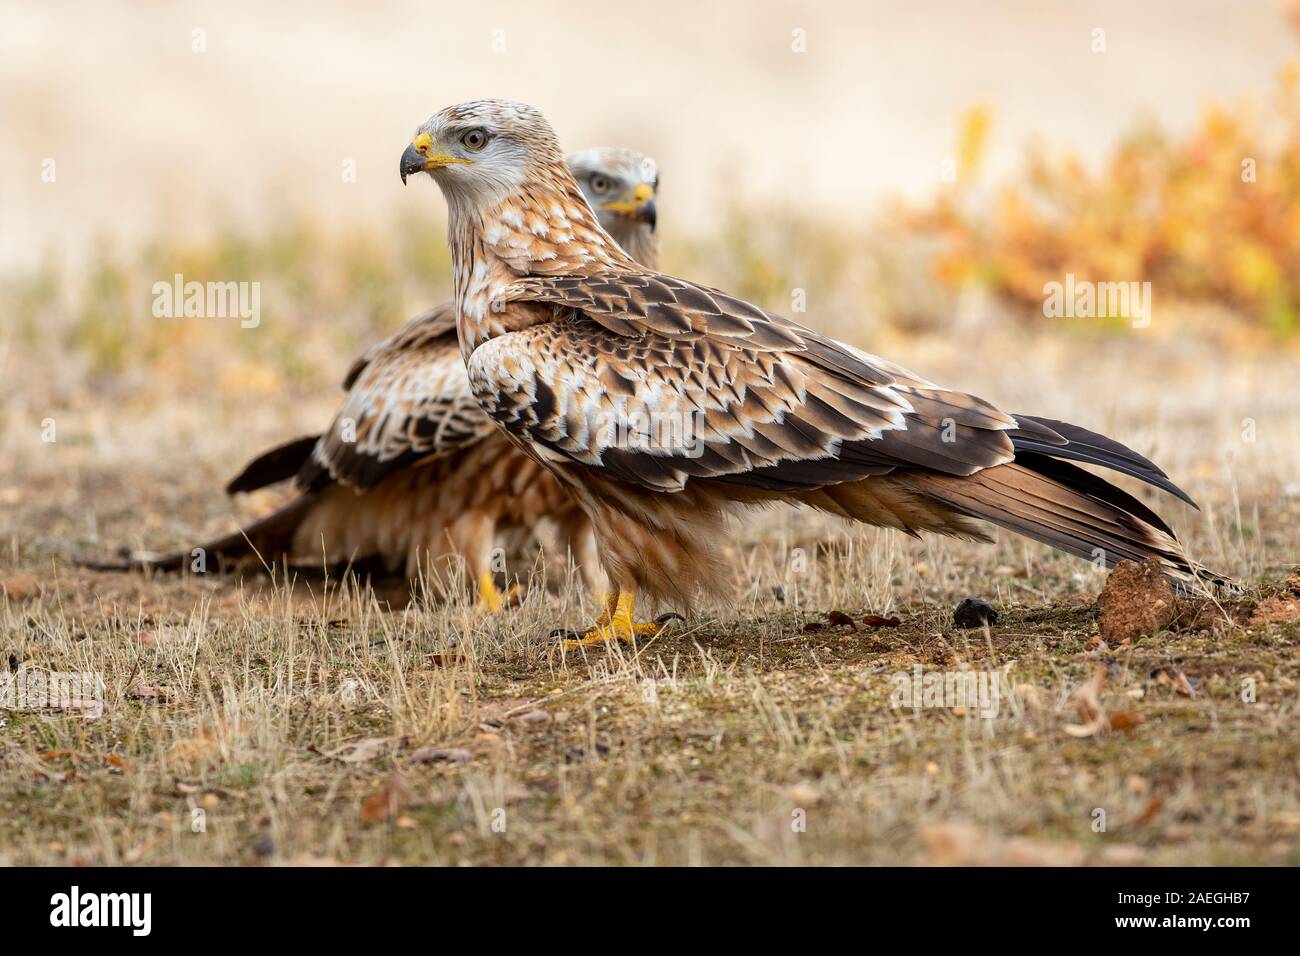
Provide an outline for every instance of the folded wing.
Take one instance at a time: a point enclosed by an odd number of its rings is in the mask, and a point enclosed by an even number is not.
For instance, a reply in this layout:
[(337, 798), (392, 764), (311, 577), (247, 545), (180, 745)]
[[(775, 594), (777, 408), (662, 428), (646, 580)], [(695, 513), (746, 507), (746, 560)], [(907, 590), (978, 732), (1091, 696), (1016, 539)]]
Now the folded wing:
[(369, 489), (394, 472), (430, 456), (446, 453), (476, 442), (492, 432), (493, 426), (470, 391), (456, 339), (454, 305), (444, 305), (420, 316), (355, 362), (343, 385), (349, 392), (327, 431), (319, 439), (298, 475), (299, 486), (314, 491), (334, 481), (362, 490)]
[(1019, 442), (1032, 442), (1035, 449), (1069, 449), (1071, 442), (1046, 422), (1007, 414), (975, 396), (939, 387), (894, 364), (834, 340), (723, 293), (669, 277), (645, 272), (589, 277), (530, 277), (515, 284), (507, 298), (554, 306), (558, 319), (486, 342), (470, 357), (471, 384), (492, 418), (521, 439), (562, 456), (656, 490), (678, 490), (691, 478), (712, 478), (774, 491), (796, 491), (918, 467), (961, 477), (1014, 459)]

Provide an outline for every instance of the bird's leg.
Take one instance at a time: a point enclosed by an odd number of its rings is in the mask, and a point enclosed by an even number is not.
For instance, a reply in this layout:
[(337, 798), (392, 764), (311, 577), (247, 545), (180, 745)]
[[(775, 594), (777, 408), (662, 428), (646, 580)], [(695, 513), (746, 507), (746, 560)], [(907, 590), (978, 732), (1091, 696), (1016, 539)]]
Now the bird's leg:
[(490, 613), (499, 613), (505, 608), (513, 606), (517, 602), (521, 592), (521, 586), (516, 584), (503, 594), (496, 586), (493, 573), (490, 569), (485, 569), (478, 574), (478, 593), (477, 604), (479, 608)]
[[(605, 592), (601, 598), (602, 610), (588, 631), (593, 630), (610, 625), (618, 605), (619, 592)], [(571, 634), (575, 632), (563, 632)]]
[(577, 567), (585, 590), (591, 595), (602, 594), (602, 603), (608, 606), (608, 581), (607, 576), (601, 565), (598, 547), (590, 521), (580, 513), (565, 521), (562, 526), (562, 536)]
[(477, 607), (481, 610), (495, 614), (517, 603), (521, 589), (516, 585), (504, 594), (497, 589), (494, 578), (493, 558), (497, 527), (495, 519), (480, 511), (470, 510), (452, 522), (447, 532), (449, 551), (462, 557), (467, 570), (474, 572), (477, 586)]
[(653, 622), (637, 623), (633, 616), (635, 596), (633, 592), (620, 591), (607, 594), (605, 601), (605, 609), (592, 626), (565, 639), (562, 645), (567, 648), (602, 644), (615, 640), (634, 642), (638, 636), (658, 635), (675, 615), (667, 615)]

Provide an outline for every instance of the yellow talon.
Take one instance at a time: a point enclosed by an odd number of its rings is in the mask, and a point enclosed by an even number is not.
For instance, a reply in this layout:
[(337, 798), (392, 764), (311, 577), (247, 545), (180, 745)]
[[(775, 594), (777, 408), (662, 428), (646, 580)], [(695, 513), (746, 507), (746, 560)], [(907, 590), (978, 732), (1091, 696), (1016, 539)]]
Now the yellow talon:
[(511, 605), (522, 589), (518, 585), (513, 586), (503, 595), (496, 587), (493, 575), (490, 571), (483, 571), (478, 578), (478, 606), (490, 613), (499, 613), (506, 607)]
[(607, 595), (604, 610), (594, 623), (578, 637), (564, 640), (562, 645), (567, 648), (598, 645), (616, 640), (632, 643), (639, 636), (651, 636), (659, 634), (665, 626), (657, 622), (637, 623), (633, 618), (635, 594), (628, 592)]

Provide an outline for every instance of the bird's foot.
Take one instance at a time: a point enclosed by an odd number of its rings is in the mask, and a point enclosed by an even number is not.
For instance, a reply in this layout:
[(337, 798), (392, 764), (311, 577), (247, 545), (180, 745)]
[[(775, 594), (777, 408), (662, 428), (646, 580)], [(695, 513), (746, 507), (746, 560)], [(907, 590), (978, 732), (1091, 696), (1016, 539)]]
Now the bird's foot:
[(656, 636), (663, 628), (657, 618), (655, 622), (628, 622), (616, 620), (608, 624), (596, 624), (582, 631), (567, 631), (562, 629), (554, 633), (558, 636), (563, 636), (562, 646), (567, 649), (585, 646), (595, 646), (617, 640), (633, 644), (638, 636)]
[(478, 579), (478, 592), (477, 607), (489, 613), (499, 613), (507, 608), (515, 606), (522, 600), (522, 589), (520, 585), (514, 585), (505, 593), (500, 592), (497, 588), (491, 572), (483, 572)]
[(634, 644), (638, 637), (659, 635), (672, 622), (685, 620), (680, 615), (672, 613), (662, 615), (651, 622), (636, 622), (633, 617), (634, 594), (622, 592), (608, 597), (605, 609), (593, 624), (582, 632), (559, 629), (551, 633), (553, 637), (563, 637), (562, 646), (566, 649), (604, 644), (616, 640)]

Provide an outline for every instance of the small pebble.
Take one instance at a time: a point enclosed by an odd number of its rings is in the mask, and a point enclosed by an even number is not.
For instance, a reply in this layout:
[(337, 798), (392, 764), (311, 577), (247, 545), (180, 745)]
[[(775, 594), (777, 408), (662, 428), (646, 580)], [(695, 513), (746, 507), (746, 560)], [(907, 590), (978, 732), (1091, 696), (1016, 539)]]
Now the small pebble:
[(957, 628), (976, 628), (996, 624), (999, 616), (993, 606), (983, 599), (975, 598), (966, 598), (956, 608), (954, 614), (954, 623)]
[(252, 847), (254, 855), (262, 860), (266, 860), (273, 856), (275, 851), (275, 846), (272, 838), (269, 833), (262, 832), (256, 839)]

